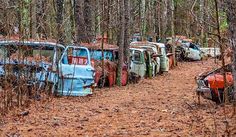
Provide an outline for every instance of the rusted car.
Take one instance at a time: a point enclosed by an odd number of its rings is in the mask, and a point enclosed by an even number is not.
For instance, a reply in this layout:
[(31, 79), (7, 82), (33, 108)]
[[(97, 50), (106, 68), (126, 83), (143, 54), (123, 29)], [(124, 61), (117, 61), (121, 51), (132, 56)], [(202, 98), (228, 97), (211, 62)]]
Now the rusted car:
[(159, 72), (160, 74), (161, 68), (161, 62), (160, 58), (161, 54), (158, 50), (158, 47), (154, 44), (150, 42), (146, 42), (147, 41), (143, 42), (133, 42), (130, 44), (131, 48), (142, 48), (147, 50), (149, 54), (150, 52), (151, 56), (151, 65), (153, 68), (152, 67), (153, 72), (152, 76), (156, 76)]
[[(108, 86), (110, 87), (115, 85), (116, 83), (116, 78), (118, 59), (118, 46), (105, 43), (104, 42), (104, 46), (103, 50), (102, 50), (100, 41), (96, 43), (89, 44), (87, 43), (83, 43), (80, 45), (87, 47), (89, 50), (91, 54), (90, 54), (92, 61), (92, 65), (94, 66), (95, 70), (95, 82), (97, 86), (101, 88), (101, 87)], [(124, 63), (123, 62), (122, 77), (122, 81), (121, 83), (124, 87), (127, 83), (128, 81), (128, 69), (126, 64)], [(104, 62), (102, 61), (103, 59), (104, 57)]]
[[(27, 41), (20, 41), (16, 40), (12, 41), (2, 40), (0, 43), (0, 74), (2, 78), (2, 82), (6, 81), (10, 82), (9, 81), (13, 80), (14, 85), (18, 85), (22, 83), (19, 83), (24, 81), (27, 86), (30, 87), (33, 85), (38, 87), (39, 90), (45, 87), (45, 85), (49, 85), (53, 86), (57, 81), (57, 73), (58, 67), (57, 65), (62, 53), (64, 50), (64, 46), (54, 43), (47, 42)], [(13, 79), (7, 79), (11, 77)]]
[(130, 48), (131, 59), (130, 68), (130, 73), (133, 73), (138, 75), (142, 78), (147, 77), (151, 78), (154, 77), (155, 71), (153, 68), (154, 62), (154, 58), (157, 56), (152, 56), (151, 51), (147, 49), (139, 48)]
[[(233, 82), (232, 69), (232, 65), (230, 64), (228, 65), (227, 65), (223, 68), (216, 69), (199, 75), (196, 79), (197, 84), (198, 86), (196, 90), (197, 94), (202, 96), (202, 97), (206, 99), (211, 100), (217, 103), (221, 103), (224, 102), (224, 91), (228, 92), (229, 97), (229, 100), (231, 100), (235, 99), (235, 94), (233, 91)], [(226, 77), (226, 82), (224, 82), (224, 72)]]
[(191, 39), (188, 39), (184, 36), (176, 36), (176, 38), (175, 39), (169, 38), (166, 44), (168, 47), (169, 52), (171, 52), (172, 45), (173, 46), (175, 46), (176, 58), (179, 61), (187, 60), (196, 61), (202, 60), (204, 53), (203, 55), (203, 51), (201, 51), (200, 46), (194, 43), (193, 43)]
[(200, 50), (199, 46), (195, 45), (197, 44), (189, 43), (184, 43), (182, 46), (182, 47), (184, 50), (184, 54), (186, 59), (198, 61), (196, 60), (202, 60), (203, 56), (203, 52)]
[[(12, 86), (21, 85), (23, 86), (31, 92), (33, 87), (37, 91), (44, 90), (51, 94), (53, 93), (62, 95), (83, 96), (90, 94), (92, 90), (92, 86), (94, 83), (94, 69), (90, 65), (90, 60), (88, 57), (86, 66), (79, 64), (69, 64), (69, 55), (75, 52), (75, 47), (67, 47), (65, 51), (65, 46), (55, 43), (51, 42), (31, 41), (23, 41), (16, 40), (12, 41), (0, 41), (0, 71), (1, 83), (8, 83), (12, 84)], [(85, 49), (89, 56), (89, 51)], [(69, 52), (67, 51), (70, 49), (74, 49)], [(0, 85), (4, 87), (5, 84)]]

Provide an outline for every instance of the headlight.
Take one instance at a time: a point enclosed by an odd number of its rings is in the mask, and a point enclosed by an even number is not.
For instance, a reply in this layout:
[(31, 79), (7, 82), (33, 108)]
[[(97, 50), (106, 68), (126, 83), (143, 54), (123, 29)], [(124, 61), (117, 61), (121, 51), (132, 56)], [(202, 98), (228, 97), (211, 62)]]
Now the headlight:
[(205, 81), (203, 80), (197, 80), (197, 84), (199, 88), (202, 87), (206, 87)]

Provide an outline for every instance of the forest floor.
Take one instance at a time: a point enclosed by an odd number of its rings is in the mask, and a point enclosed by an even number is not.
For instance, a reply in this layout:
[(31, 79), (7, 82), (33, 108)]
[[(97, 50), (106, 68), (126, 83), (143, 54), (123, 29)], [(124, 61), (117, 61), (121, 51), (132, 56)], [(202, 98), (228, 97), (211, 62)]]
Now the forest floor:
[(211, 102), (201, 98), (201, 103), (199, 106), (197, 97), (195, 94), (196, 85), (194, 77), (201, 73), (217, 66), (211, 58), (209, 60), (201, 62), (185, 62), (181, 63), (174, 69), (167, 73), (152, 79), (141, 80), (138, 84), (134, 84), (123, 87), (117, 87), (102, 89), (97, 89), (93, 95), (88, 97), (71, 97), (53, 98), (50, 102), (44, 101), (35, 102), (28, 108), (29, 114), (25, 116), (16, 116), (13, 112), (3, 118), (0, 117), (0, 136), (84, 136), (158, 136), (218, 136), (225, 135), (226, 124), (228, 123), (229, 131), (231, 135), (235, 134), (235, 126), (232, 125), (232, 119), (236, 119), (234, 115), (231, 119), (232, 111), (232, 106), (225, 106), (226, 119), (224, 116), (224, 107), (218, 106)]

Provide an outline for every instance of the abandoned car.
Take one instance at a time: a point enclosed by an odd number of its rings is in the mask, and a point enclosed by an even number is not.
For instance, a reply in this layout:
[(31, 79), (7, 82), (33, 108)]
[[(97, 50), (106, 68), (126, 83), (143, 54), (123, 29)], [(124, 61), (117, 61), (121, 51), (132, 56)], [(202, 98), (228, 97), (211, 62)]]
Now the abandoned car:
[[(24, 85), (31, 93), (31, 88), (37, 88), (37, 91), (43, 90), (48, 87), (51, 90), (46, 90), (49, 94), (53, 93), (63, 95), (86, 95), (85, 91), (90, 90), (94, 80), (93, 75), (93, 69), (89, 66), (86, 68), (82, 68), (80, 64), (72, 65), (64, 63), (67, 54), (68, 48), (65, 50), (64, 46), (56, 43), (49, 42), (27, 41), (17, 41), (0, 41), (0, 67), (1, 83), (8, 82), (15, 86), (20, 85)], [(86, 69), (86, 74), (83, 76), (77, 72), (82, 70)], [(83, 79), (89, 79), (89, 83), (85, 80)]]
[[(95, 82), (97, 86), (101, 88), (101, 87), (108, 86), (110, 87), (115, 85), (116, 83), (116, 78), (118, 59), (118, 48), (116, 45), (112, 45), (105, 43), (103, 48), (102, 50), (101, 43), (99, 42), (90, 44), (86, 43), (82, 43), (81, 45), (86, 47), (89, 49), (93, 67), (95, 68)], [(124, 63), (123, 62), (122, 73), (122, 79), (121, 83), (124, 87), (128, 82), (128, 69), (126, 64)]]
[[(197, 94), (202, 96), (203, 98), (211, 100), (217, 103), (221, 103), (224, 102), (224, 92), (225, 90), (228, 94), (228, 97), (230, 101), (234, 99), (235, 98), (235, 94), (233, 91), (233, 81), (232, 70), (232, 66), (230, 63), (228, 66), (227, 64), (224, 68), (222, 67), (218, 69), (200, 74), (196, 79), (197, 84), (198, 86), (196, 90)], [(224, 80), (226, 77), (226, 83), (225, 80)], [(225, 72), (225, 76), (224, 78), (224, 74)]]
[(130, 48), (131, 61), (130, 66), (130, 72), (136, 74), (142, 78), (147, 77), (151, 78), (154, 77), (155, 71), (156, 70), (152, 69), (156, 67), (152, 66), (156, 63), (153, 63), (156, 57), (157, 56), (152, 56), (152, 55), (151, 51), (146, 49), (140, 48)]
[(152, 57), (151, 64), (153, 65), (151, 65), (153, 68), (153, 72), (152, 76), (156, 76), (159, 72), (160, 73), (161, 66), (159, 65), (161, 65), (160, 61), (160, 57), (158, 56), (161, 56), (158, 51), (158, 47), (157, 47), (153, 44), (149, 42), (133, 42), (130, 44), (131, 48), (141, 48), (147, 50), (151, 55), (151, 59)]
[(178, 58), (179, 56), (179, 60), (190, 60), (197, 61), (202, 60), (204, 54), (203, 53), (197, 45), (192, 43), (185, 43), (180, 46), (178, 46), (176, 47), (176, 51), (177, 53), (175, 54), (179, 55)]

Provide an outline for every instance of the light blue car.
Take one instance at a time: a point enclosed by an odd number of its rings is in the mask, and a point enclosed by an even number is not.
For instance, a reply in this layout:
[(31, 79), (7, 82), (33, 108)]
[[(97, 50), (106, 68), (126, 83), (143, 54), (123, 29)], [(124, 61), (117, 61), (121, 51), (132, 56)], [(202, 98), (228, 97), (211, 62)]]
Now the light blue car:
[[(91, 64), (90, 53), (88, 49), (84, 47), (67, 46), (64, 52), (60, 61), (59, 62), (59, 71), (58, 92), (60, 95), (73, 96), (84, 96), (88, 95), (93, 93), (92, 92), (93, 86), (95, 82), (94, 81), (95, 71)], [(81, 56), (81, 53), (83, 53), (83, 56)]]
[[(91, 65), (90, 54), (87, 48), (71, 46), (65, 47), (60, 44), (48, 42), (22, 41), (0, 41), (0, 87), (4, 87), (4, 85), (1, 85), (4, 81), (8, 80), (9, 76), (15, 79), (11, 81), (12, 86), (19, 86), (23, 81), (23, 85), (29, 89), (29, 93), (32, 87), (38, 92), (43, 90), (50, 94), (53, 93), (61, 95), (74, 96), (85, 96), (93, 93), (92, 92), (94, 81), (94, 69)], [(78, 52), (82, 50), (86, 51), (86, 56), (79, 56)]]

